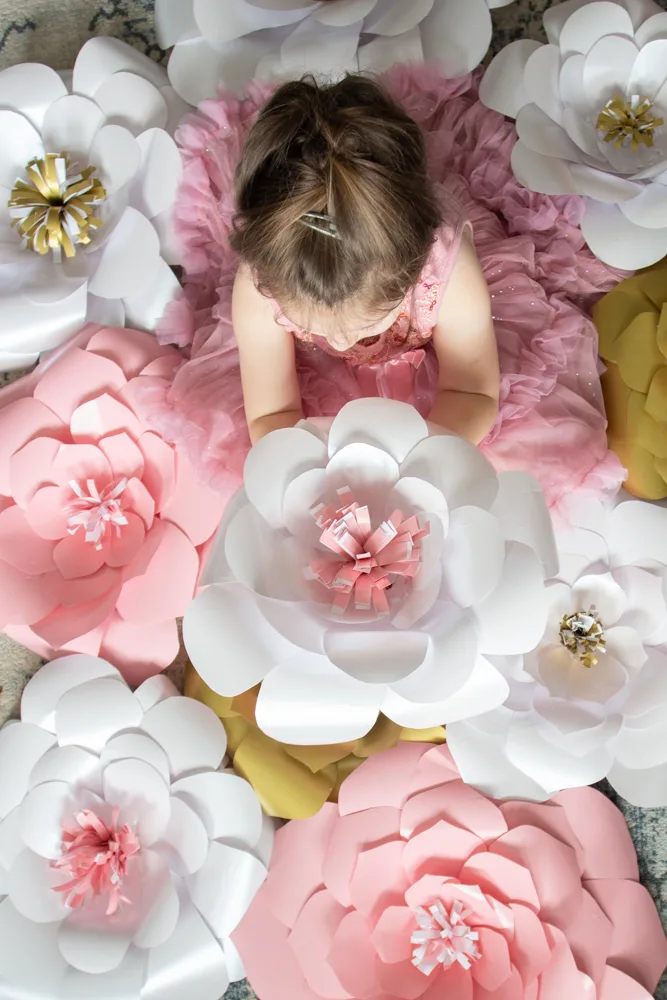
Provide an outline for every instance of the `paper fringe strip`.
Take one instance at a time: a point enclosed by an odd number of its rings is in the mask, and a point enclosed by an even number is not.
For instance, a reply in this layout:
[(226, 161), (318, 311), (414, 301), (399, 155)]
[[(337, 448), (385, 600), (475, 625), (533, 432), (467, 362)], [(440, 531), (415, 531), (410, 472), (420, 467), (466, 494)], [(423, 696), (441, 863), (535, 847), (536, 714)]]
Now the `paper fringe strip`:
[(17, 179), (9, 201), (11, 225), (15, 227), (31, 249), (43, 256), (51, 250), (57, 252), (64, 251), (66, 257), (74, 257), (77, 244), (88, 244), (91, 240), (91, 232), (102, 226), (102, 221), (93, 214), (94, 207), (102, 202), (106, 196), (106, 190), (95, 175), (96, 167), (90, 166), (73, 175), (66, 153), (48, 154), (43, 159), (37, 158), (29, 162), (26, 168), (29, 180)]
[(635, 95), (626, 101), (621, 95), (617, 95), (607, 103), (597, 119), (596, 127), (599, 132), (603, 133), (604, 141), (612, 144), (618, 149), (629, 144), (633, 152), (637, 151), (641, 143), (650, 148), (654, 143), (654, 130), (664, 124), (664, 119), (652, 114), (653, 103), (647, 98), (641, 98)]
[[(427, 910), (422, 907), (416, 907), (415, 913), (419, 929), (413, 932), (410, 941), (416, 946), (413, 953), (412, 964), (427, 977), (440, 965), (447, 968), (457, 963), (467, 970), (471, 967), (472, 961), (482, 957), (478, 946), (479, 934), (468, 926), (465, 921), (472, 911), (464, 908), (462, 903), (458, 900), (453, 903), (449, 914), (442, 900), (438, 900)], [(444, 995), (447, 991), (446, 985), (443, 985)]]
[(128, 524), (127, 517), (123, 514), (119, 498), (127, 487), (128, 481), (124, 476), (118, 483), (113, 483), (99, 493), (94, 480), (86, 480), (87, 493), (74, 479), (68, 484), (78, 498), (69, 505), (70, 514), (68, 518), (68, 534), (74, 535), (81, 526), (84, 530), (86, 542), (93, 543), (98, 551), (102, 548), (107, 525), (116, 527), (116, 535), (120, 535), (120, 528)]
[(589, 668), (595, 665), (598, 661), (594, 654), (599, 651), (604, 652), (606, 648), (603, 625), (594, 606), (587, 611), (579, 611), (569, 615), (563, 615), (560, 625), (560, 642), (571, 654), (579, 658), (584, 667)]

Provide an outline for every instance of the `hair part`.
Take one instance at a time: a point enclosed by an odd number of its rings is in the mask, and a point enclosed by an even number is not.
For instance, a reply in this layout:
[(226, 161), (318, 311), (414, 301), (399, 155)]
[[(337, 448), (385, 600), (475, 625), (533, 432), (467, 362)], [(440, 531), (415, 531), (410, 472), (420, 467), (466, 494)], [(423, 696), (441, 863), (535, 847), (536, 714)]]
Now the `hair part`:
[[(247, 139), (235, 179), (237, 209), (231, 244), (253, 271), (260, 290), (286, 304), (299, 301), (334, 310), (351, 301), (361, 301), (371, 310), (398, 303), (418, 279), (443, 216), (435, 189), (428, 176), (425, 140), (420, 128), (377, 82), (363, 76), (349, 75), (336, 84), (320, 85), (311, 77), (282, 85), (262, 110)], [(300, 222), (308, 212), (332, 216), (340, 238), (335, 239)]]

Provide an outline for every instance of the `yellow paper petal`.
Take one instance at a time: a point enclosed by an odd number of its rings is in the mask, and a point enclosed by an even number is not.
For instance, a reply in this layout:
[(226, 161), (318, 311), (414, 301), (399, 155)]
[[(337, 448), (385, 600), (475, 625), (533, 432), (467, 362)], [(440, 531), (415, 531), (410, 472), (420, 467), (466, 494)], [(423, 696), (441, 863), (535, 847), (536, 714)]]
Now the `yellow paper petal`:
[(645, 405), (646, 411), (653, 419), (653, 420), (667, 428), (667, 364), (656, 373), (653, 379), (647, 396)]
[(657, 318), (655, 312), (643, 312), (633, 318), (616, 343), (616, 361), (623, 380), (628, 387), (642, 393), (647, 393), (654, 375), (664, 364), (665, 360), (657, 344)]
[(593, 308), (593, 317), (599, 334), (599, 352), (604, 361), (616, 361), (616, 345), (620, 336), (638, 313), (654, 311), (657, 319), (659, 311), (646, 296), (643, 290), (641, 276), (636, 276), (622, 282), (600, 300)]

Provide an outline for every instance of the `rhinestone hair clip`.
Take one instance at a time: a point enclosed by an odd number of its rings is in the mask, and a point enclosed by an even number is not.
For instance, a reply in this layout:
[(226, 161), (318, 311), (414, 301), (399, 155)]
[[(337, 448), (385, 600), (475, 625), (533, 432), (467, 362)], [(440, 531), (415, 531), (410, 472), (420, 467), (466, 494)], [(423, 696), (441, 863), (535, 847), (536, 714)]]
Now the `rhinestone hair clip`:
[(327, 236), (337, 239), (342, 239), (335, 221), (330, 215), (313, 212), (308, 212), (299, 220), (301, 224), (315, 231)]

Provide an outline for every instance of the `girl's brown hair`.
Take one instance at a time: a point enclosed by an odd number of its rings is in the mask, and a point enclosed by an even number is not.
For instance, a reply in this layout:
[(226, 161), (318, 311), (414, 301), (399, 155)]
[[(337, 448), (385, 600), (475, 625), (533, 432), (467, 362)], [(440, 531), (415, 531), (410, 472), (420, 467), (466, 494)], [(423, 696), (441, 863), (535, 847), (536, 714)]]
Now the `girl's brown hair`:
[[(237, 212), (231, 244), (253, 271), (259, 288), (284, 303), (303, 302), (334, 309), (351, 300), (361, 300), (371, 310), (399, 302), (420, 275), (442, 217), (435, 190), (427, 175), (425, 140), (419, 127), (377, 83), (363, 76), (349, 75), (336, 84), (320, 86), (312, 77), (281, 86), (263, 109), (249, 134), (236, 175)], [(329, 214), (335, 221), (340, 239), (313, 230), (300, 221), (310, 212)]]

